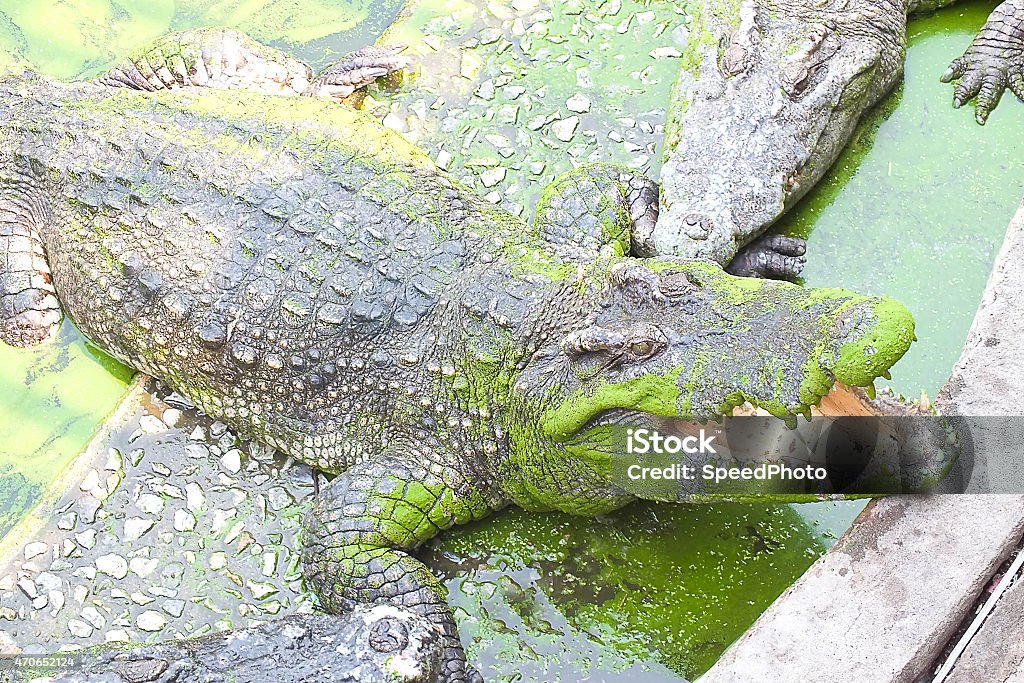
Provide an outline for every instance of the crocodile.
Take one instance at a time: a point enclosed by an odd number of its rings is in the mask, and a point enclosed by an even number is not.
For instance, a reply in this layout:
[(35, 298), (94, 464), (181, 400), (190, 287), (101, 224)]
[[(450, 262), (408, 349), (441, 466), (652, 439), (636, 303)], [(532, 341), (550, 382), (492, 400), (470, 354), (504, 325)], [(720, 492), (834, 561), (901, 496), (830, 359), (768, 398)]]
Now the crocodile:
[(438, 169), (426, 154), (370, 116), (308, 90), (266, 47), (219, 80), (195, 78), (201, 66), (209, 76), (210, 33), (170, 40), (180, 50), (148, 52), (146, 87), (114, 74), (86, 83), (59, 83), (28, 72), (0, 80), (0, 340), (23, 347), (51, 339), (65, 313), (99, 347), (132, 368), (161, 379), (209, 415), (334, 477), (318, 495), (304, 521), (303, 577), (326, 612), (342, 614), (364, 603), (391, 603), (424, 616), (440, 630), (443, 644), (442, 681), (481, 681), (467, 660), (443, 586), (414, 553), (443, 530), (486, 517), (508, 506), (594, 516), (622, 507), (635, 498), (613, 474), (614, 429), (675, 419), (716, 419), (749, 402), (790, 423), (821, 400), (835, 383), (868, 387), (904, 354), (914, 339), (913, 318), (899, 302), (836, 288), (813, 289), (778, 280), (737, 277), (707, 259), (632, 256), (633, 232), (650, 226), (658, 196), (652, 182), (626, 167), (584, 166), (560, 178), (543, 194), (530, 223), (482, 199)]
[[(315, 681), (346, 683), (435, 683), (440, 672), (442, 649), (440, 634), (425, 617), (389, 605), (363, 606), (344, 616), (296, 614), (255, 626), (167, 643), (129, 647), (98, 646), (75, 653), (73, 667), (63, 672), (46, 671), (46, 680), (52, 683), (169, 683), (188, 681), (243, 681), (247, 683), (310, 683)], [(12, 682), (40, 680), (36, 672), (15, 672)]]
[[(804, 243), (791, 238), (766, 237), (762, 250), (748, 249), (735, 264), (736, 252), (753, 243), (824, 175), (852, 135), (861, 116), (891, 90), (901, 77), (905, 55), (907, 15), (951, 4), (953, 0), (826, 0), (815, 3), (789, 0), (701, 0), (688, 31), (679, 77), (673, 89), (663, 149), (665, 161), (661, 174), (661, 212), (654, 230), (639, 237), (639, 255), (658, 253), (704, 258), (760, 270), (762, 274), (786, 277), (798, 274), (803, 266)], [(974, 98), (976, 120), (983, 125), (1007, 88), (1024, 100), (1024, 0), (1006, 0), (998, 5), (962, 57), (955, 59), (940, 79), (957, 82), (952, 103), (958, 108)]]

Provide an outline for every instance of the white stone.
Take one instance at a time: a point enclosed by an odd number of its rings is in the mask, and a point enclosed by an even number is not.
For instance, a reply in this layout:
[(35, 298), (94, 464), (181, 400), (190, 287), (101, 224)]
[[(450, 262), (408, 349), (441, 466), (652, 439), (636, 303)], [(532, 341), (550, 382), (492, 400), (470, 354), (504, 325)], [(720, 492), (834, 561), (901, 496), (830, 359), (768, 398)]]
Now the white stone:
[(504, 179), (506, 175), (506, 169), (499, 167), (488, 169), (479, 175), (483, 186), (489, 188), (493, 187)]
[(36, 586), (32, 580), (27, 578), (22, 578), (16, 583), (21, 590), (30, 600), (38, 597), (38, 591)]
[(194, 513), (201, 513), (206, 507), (206, 498), (200, 485), (194, 482), (187, 484), (185, 489), (186, 495), (186, 506)]
[(146, 610), (139, 615), (136, 620), (136, 625), (141, 631), (154, 632), (161, 630), (167, 623), (167, 619), (161, 613), (154, 610)]
[(97, 533), (95, 529), (89, 528), (82, 532), (78, 533), (75, 537), (79, 544), (86, 549), (90, 549), (95, 546), (96, 542)]
[(229, 472), (236, 473), (241, 469), (241, 452), (237, 449), (231, 449), (220, 458), (220, 463), (223, 468)]
[(66, 600), (64, 593), (60, 591), (52, 591), (48, 593), (49, 602), (52, 608), (51, 615), (56, 615), (62, 608), (65, 604)]
[(43, 591), (50, 591), (59, 590), (63, 585), (62, 580), (54, 574), (49, 572), (42, 572), (35, 577), (35, 582)]
[(82, 638), (89, 638), (92, 634), (93, 628), (89, 623), (74, 619), (68, 620), (68, 631), (74, 636)]
[(155, 524), (155, 520), (147, 518), (133, 517), (125, 520), (124, 525), (124, 539), (128, 541), (133, 541), (137, 540), (147, 533)]
[(195, 528), (196, 522), (195, 516), (190, 511), (180, 509), (175, 511), (173, 522), (174, 530), (181, 532), (186, 532), (191, 531)]
[(591, 106), (591, 102), (589, 98), (581, 93), (577, 93), (566, 100), (566, 106), (569, 111), (580, 113), (585, 113), (590, 111)]
[(81, 612), (81, 617), (88, 622), (95, 628), (100, 629), (106, 625), (106, 619), (94, 606), (87, 606)]
[(213, 570), (217, 570), (222, 569), (227, 566), (227, 557), (226, 553), (218, 551), (211, 554), (209, 561), (210, 568)]
[(98, 557), (95, 564), (98, 571), (109, 575), (116, 579), (122, 579), (128, 574), (128, 563), (125, 558), (115, 554), (109, 554)]
[(136, 502), (140, 510), (149, 514), (157, 515), (163, 511), (165, 505), (164, 500), (161, 496), (150, 493), (141, 494)]
[(143, 432), (150, 434), (160, 433), (166, 430), (166, 425), (158, 418), (152, 415), (145, 415), (138, 421)]
[(389, 112), (382, 120), (382, 125), (385, 127), (398, 132), (404, 132), (408, 130), (408, 126), (404, 117), (400, 116), (393, 112)]
[(551, 128), (555, 137), (564, 142), (568, 142), (573, 138), (581, 120), (576, 116), (572, 116), (552, 123)]
[(49, 548), (48, 544), (43, 542), (32, 542), (34, 543), (29, 543), (25, 546), (24, 551), (25, 559), (30, 560), (38, 556), (46, 553)]
[(178, 423), (182, 414), (180, 410), (172, 408), (166, 409), (163, 414), (163, 422), (169, 427), (174, 428)]
[(132, 572), (141, 577), (145, 578), (152, 574), (159, 565), (159, 560), (140, 557), (135, 557), (130, 560), (129, 567)]

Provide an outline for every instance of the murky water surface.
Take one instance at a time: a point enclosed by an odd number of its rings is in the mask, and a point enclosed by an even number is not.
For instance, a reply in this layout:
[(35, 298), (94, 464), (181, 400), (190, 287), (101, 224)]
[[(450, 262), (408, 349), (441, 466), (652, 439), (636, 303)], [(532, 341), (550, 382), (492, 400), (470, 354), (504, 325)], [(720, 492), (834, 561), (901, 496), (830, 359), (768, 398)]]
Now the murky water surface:
[[(450, 533), (428, 553), (449, 585), (469, 652), (490, 681), (668, 681), (696, 677), (845, 530), (862, 503), (798, 506), (637, 506), (599, 521), (514, 512)], [(585, 160), (616, 160), (657, 175), (664, 108), (676, 68), (673, 29), (688, 20), (685, 2), (496, 0), (476, 3), (426, 0), (407, 9), (386, 37), (409, 45), (419, 71), (397, 90), (374, 91), (366, 106), (482, 194), (526, 218), (545, 181)], [(961, 52), (994, 3), (978, 1), (911, 22), (906, 84), (868, 119), (829, 177), (783, 223), (783, 230), (810, 236), (807, 282), (895, 295), (916, 313), (920, 341), (894, 371), (893, 387), (906, 394), (935, 393), (957, 357), (1006, 224), (1021, 197), (1024, 174), (1014, 142), (1024, 124), (1024, 107), (1008, 100), (981, 129), (966, 111), (951, 111), (949, 88), (936, 82), (946, 63)], [(0, 0), (0, 69), (30, 66), (60, 79), (94, 74), (128, 50), (172, 29), (211, 24), (235, 25), (322, 68), (340, 53), (376, 40), (402, 9), (397, 1), (256, 0), (123, 2), (109, 0)], [(129, 373), (82, 340), (67, 324), (57, 344), (31, 351), (0, 350), (0, 536), (30, 508), (119, 399)], [(207, 471), (203, 459), (160, 485), (183, 487)], [(51, 618), (55, 639), (68, 639), (68, 613)], [(119, 521), (101, 541), (118, 550)], [(82, 642), (103, 642), (102, 632), (90, 630)], [(197, 624), (204, 615), (186, 611), (180, 618)], [(171, 635), (159, 631), (142, 635), (153, 640)], [(196, 567), (212, 567), (209, 558), (198, 557)], [(282, 594), (255, 599), (287, 602)]]

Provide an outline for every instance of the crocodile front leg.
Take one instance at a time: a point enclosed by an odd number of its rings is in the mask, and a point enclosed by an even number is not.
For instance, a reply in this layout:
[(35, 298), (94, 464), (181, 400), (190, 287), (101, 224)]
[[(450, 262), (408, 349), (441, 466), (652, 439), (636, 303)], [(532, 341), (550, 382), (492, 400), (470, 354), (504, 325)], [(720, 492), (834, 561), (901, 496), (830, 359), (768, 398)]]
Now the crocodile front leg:
[(208, 87), (251, 90), (270, 94), (320, 96), (330, 97), (354, 105), (359, 103), (346, 98), (379, 78), (406, 67), (409, 60), (398, 55), (406, 46), (373, 46), (348, 54), (313, 80), (310, 67), (287, 53), (263, 44), (240, 31), (230, 28), (216, 27), (181, 31), (164, 36), (142, 48), (96, 80), (99, 84), (149, 91), (195, 87)]
[(354, 102), (349, 98), (378, 79), (406, 68), (410, 59), (399, 54), (408, 47), (404, 45), (385, 45), (367, 47), (349, 54), (324, 71), (309, 85), (302, 95), (331, 97), (341, 102), (358, 106), (360, 102)]
[(260, 43), (241, 31), (222, 27), (186, 30), (166, 35), (143, 47), (96, 80), (99, 84), (148, 91), (193, 87), (211, 87), (253, 90), (273, 94), (298, 95), (306, 89), (312, 77), (312, 71), (306, 64), (279, 50)]
[(798, 276), (801, 272), (805, 263), (806, 243), (804, 239), (772, 234), (763, 235), (741, 249), (724, 270), (736, 276), (776, 279), (786, 279)]
[(341, 614), (362, 603), (392, 603), (425, 616), (441, 629), (444, 641), (443, 682), (454, 683), (483, 680), (467, 663), (443, 586), (426, 566), (410, 553), (443, 530), (482, 518), (501, 505), (489, 500), (461, 473), (443, 464), (430, 447), (420, 443), (402, 448), (392, 448), (387, 455), (355, 465), (338, 476), (319, 497), (304, 521), (305, 547), (303, 552), (304, 576), (326, 610)]
[(954, 91), (954, 107), (958, 108), (976, 97), (975, 118), (982, 126), (998, 103), (1007, 86), (1019, 99), (1024, 100), (1024, 0), (1006, 0), (996, 7), (964, 55), (953, 61), (941, 78), (944, 83), (959, 79)]
[(571, 258), (592, 259), (603, 253), (623, 256), (638, 248), (642, 249), (653, 231), (658, 215), (658, 185), (639, 172), (616, 164), (596, 163), (582, 166), (560, 175), (547, 187), (538, 202), (532, 227), (541, 237)]

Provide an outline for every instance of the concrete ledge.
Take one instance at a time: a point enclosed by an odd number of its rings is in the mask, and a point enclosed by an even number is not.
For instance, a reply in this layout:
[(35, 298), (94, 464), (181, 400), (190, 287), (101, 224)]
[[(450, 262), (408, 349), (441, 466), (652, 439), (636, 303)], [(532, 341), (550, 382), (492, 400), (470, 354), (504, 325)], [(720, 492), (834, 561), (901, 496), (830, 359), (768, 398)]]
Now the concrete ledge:
[(862, 514), (849, 533), (763, 614), (747, 633), (729, 649), (699, 683), (732, 683), (750, 680), (785, 683), (806, 680), (812, 671), (815, 683), (884, 682), (910, 683), (928, 670), (1000, 564), (1004, 562), (1024, 534), (1024, 496), (895, 496), (875, 501)]

